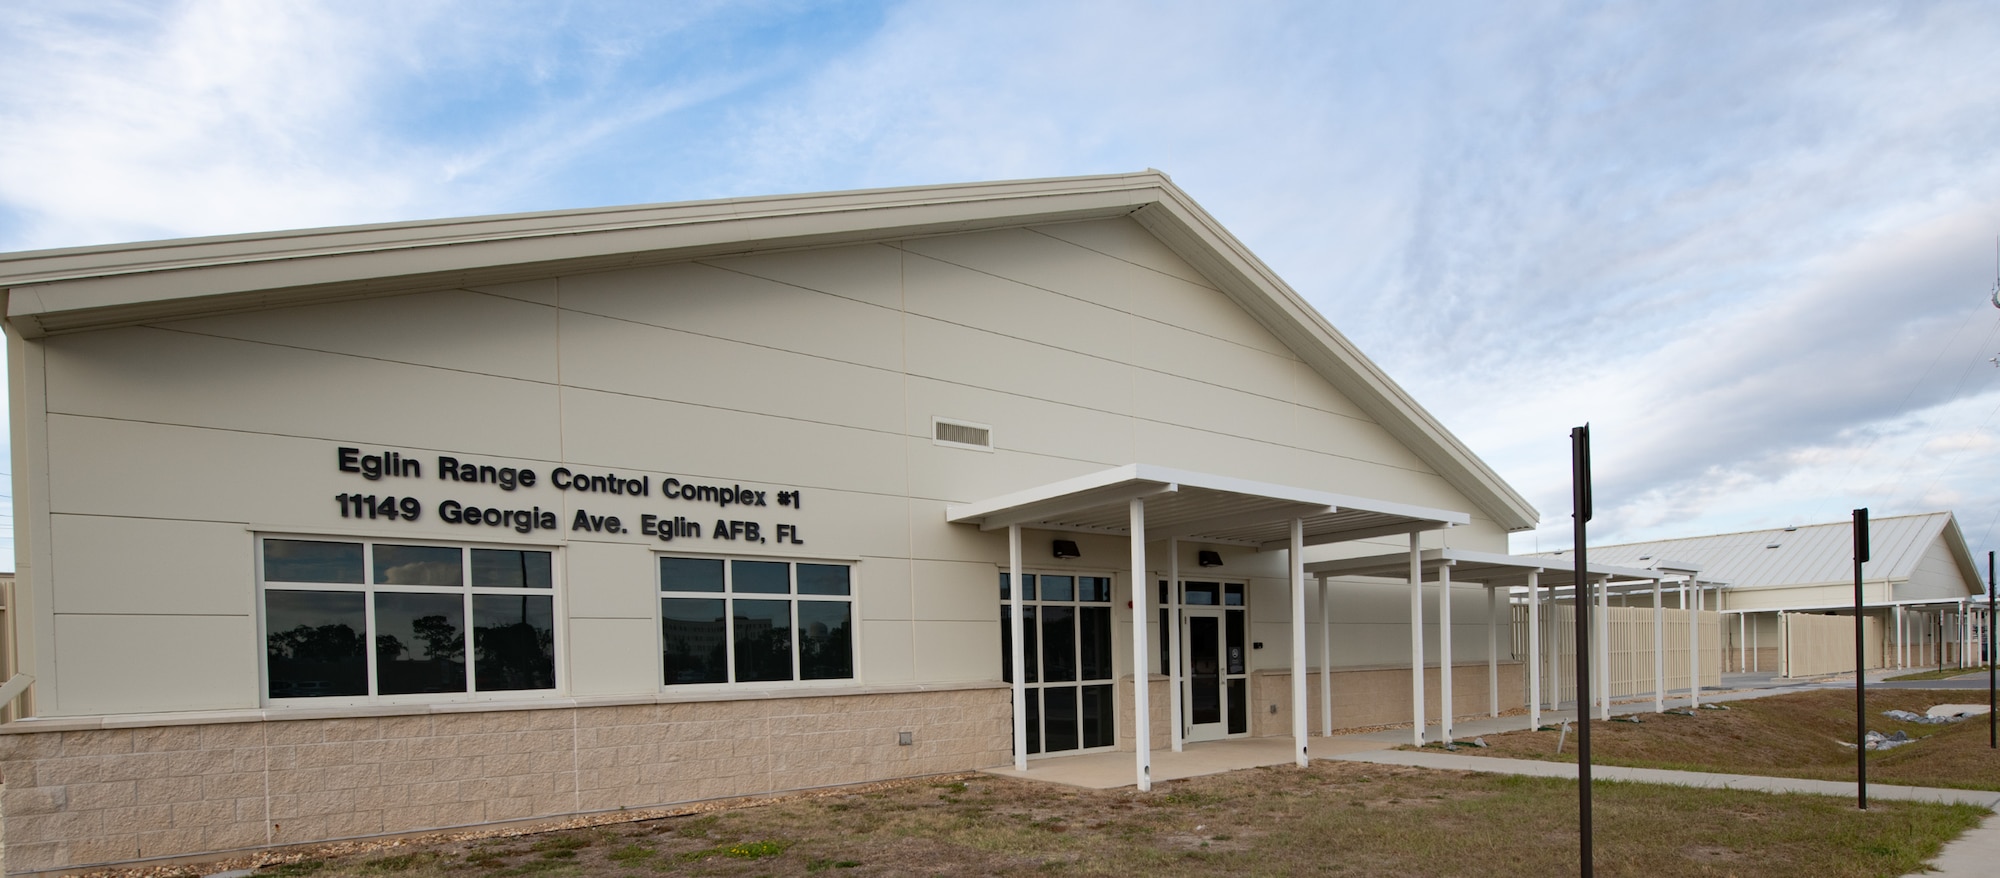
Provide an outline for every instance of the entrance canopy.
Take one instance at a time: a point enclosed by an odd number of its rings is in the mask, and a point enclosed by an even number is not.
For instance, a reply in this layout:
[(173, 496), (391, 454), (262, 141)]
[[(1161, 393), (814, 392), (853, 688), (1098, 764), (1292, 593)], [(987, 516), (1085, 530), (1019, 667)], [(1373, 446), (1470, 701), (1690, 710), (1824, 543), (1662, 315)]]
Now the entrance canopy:
[(1142, 464), (1131, 464), (972, 503), (946, 507), (947, 521), (974, 524), (989, 532), (1010, 527), (1130, 536), (1132, 530), (1128, 509), (1131, 499), (1145, 499), (1144, 537), (1147, 542), (1174, 538), (1266, 550), (1290, 548), (1292, 521), (1301, 522), (1304, 545), (1317, 545), (1387, 535), (1411, 533), (1470, 523), (1469, 514)]
[[(1419, 560), (1425, 581), (1436, 581), (1444, 568), (1450, 567), (1449, 578), (1456, 581), (1476, 582), (1491, 586), (1527, 586), (1533, 573), (1539, 587), (1561, 589), (1574, 587), (1574, 565), (1549, 563), (1552, 559), (1529, 556), (1516, 556), (1448, 548), (1423, 550)], [(1411, 560), (1406, 552), (1318, 562), (1305, 565), (1305, 573), (1317, 577), (1373, 577), (1406, 580), (1411, 570)], [(1607, 584), (1614, 593), (1625, 587), (1635, 589), (1642, 584), (1648, 589), (1663, 575), (1656, 570), (1590, 563), (1587, 572), (1592, 582)]]

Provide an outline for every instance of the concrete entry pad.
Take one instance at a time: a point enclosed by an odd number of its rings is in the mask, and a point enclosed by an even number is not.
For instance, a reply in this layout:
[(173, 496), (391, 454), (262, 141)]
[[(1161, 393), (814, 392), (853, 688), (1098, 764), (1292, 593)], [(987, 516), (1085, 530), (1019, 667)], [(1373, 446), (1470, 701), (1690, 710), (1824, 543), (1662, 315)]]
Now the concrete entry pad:
[[(1184, 751), (1157, 750), (1153, 752), (1152, 778), (1156, 782), (1225, 773), (1246, 768), (1294, 764), (1295, 758), (1290, 737), (1232, 738), (1187, 744)], [(1135, 786), (1132, 751), (1122, 750), (1070, 756), (1031, 759), (1027, 772), (1019, 771), (1010, 766), (987, 769), (983, 773), (1095, 789), (1112, 789)], [(1375, 741), (1355, 737), (1313, 738), (1309, 746), (1310, 758), (1325, 759), (1353, 753), (1396, 747), (1396, 741)]]

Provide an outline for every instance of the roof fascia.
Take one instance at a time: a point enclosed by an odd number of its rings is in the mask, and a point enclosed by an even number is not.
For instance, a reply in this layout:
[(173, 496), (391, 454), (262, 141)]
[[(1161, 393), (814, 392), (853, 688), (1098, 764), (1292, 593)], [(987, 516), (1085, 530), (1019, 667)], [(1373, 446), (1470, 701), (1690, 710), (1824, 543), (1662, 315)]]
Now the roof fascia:
[(1162, 181), (1168, 196), (1137, 211), (1132, 217), (1168, 245), (1228, 295), (1380, 425), (1409, 448), (1509, 532), (1532, 528), (1540, 520), (1537, 511), (1520, 495), (1251, 252), (1172, 183)]

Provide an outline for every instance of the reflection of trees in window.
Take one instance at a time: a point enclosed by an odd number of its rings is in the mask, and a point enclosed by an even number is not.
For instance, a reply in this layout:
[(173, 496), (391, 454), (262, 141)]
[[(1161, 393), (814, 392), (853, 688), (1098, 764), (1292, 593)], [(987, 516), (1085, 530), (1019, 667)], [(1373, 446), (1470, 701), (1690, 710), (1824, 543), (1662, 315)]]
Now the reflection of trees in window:
[(349, 625), (336, 623), (313, 626), (301, 624), (289, 630), (271, 632), (267, 637), (267, 646), (270, 690), (273, 697), (293, 697), (309, 695), (353, 695), (366, 693), (366, 675), (362, 636)]
[(846, 565), (736, 559), (732, 560), (662, 556), (659, 561), (663, 683), (668, 686), (692, 683), (753, 683), (848, 679), (854, 676), (850, 622), (852, 610), (850, 568)]

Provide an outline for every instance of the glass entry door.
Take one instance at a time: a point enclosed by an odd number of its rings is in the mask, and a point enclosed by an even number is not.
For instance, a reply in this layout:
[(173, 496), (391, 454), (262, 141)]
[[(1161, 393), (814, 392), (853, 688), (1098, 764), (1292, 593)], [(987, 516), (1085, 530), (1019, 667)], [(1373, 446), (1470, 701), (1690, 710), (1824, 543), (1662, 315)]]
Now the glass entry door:
[(1206, 582), (1184, 582), (1182, 622), (1182, 660), (1186, 740), (1200, 741), (1245, 734), (1248, 730), (1246, 628), (1243, 585)]

